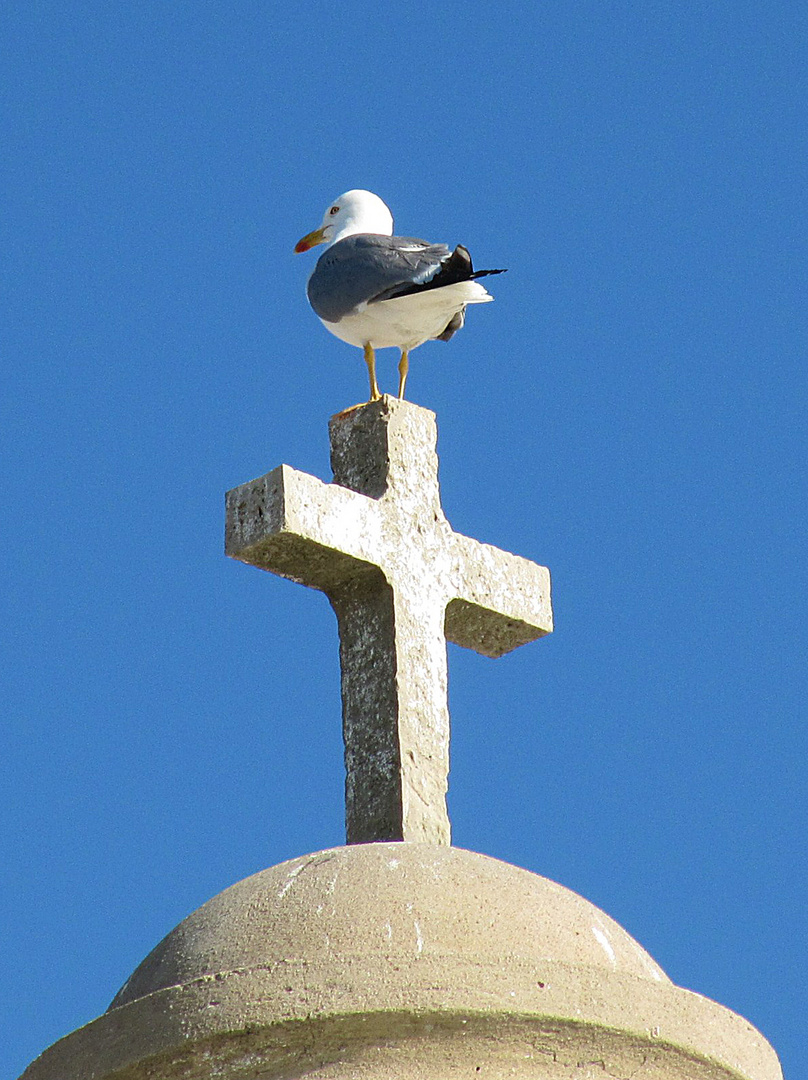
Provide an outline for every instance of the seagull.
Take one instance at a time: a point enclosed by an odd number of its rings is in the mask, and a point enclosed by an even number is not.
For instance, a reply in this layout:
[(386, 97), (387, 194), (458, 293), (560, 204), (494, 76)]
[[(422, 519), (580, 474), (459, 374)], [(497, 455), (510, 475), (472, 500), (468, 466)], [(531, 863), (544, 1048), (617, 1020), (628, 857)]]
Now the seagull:
[(339, 196), (326, 209), (321, 226), (304, 236), (296, 245), (295, 252), (304, 252), (320, 244), (327, 244), (307, 284), (308, 302), (327, 330), (340, 339), (363, 350), (369, 374), (371, 402), (381, 398), (376, 379), (375, 349), (395, 346), (400, 352), (398, 397), (403, 399), (409, 366), (409, 352), (429, 339), (447, 341), (463, 326), (466, 305), (494, 300), (476, 279), (505, 271), (495, 270), (474, 271), (468, 250), (460, 244), (452, 252), (446, 245), (393, 235), (393, 215), (380, 197), (366, 190), (354, 189)]

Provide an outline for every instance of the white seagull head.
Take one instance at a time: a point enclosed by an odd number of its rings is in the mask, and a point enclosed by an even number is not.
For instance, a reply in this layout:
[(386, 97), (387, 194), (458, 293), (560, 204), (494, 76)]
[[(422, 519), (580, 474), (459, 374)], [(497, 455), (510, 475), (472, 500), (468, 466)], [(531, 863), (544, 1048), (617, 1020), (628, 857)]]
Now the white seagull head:
[(381, 198), (369, 191), (353, 188), (330, 203), (324, 214), (321, 226), (302, 238), (295, 247), (296, 252), (304, 252), (319, 244), (332, 244), (344, 237), (359, 233), (369, 233), (389, 236), (393, 234), (393, 218), (391, 212)]

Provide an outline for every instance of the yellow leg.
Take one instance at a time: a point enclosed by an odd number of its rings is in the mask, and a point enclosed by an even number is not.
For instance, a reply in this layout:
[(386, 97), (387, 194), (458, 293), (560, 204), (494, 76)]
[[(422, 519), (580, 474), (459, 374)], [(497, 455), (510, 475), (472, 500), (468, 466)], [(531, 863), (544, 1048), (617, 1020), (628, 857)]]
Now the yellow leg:
[(400, 378), (398, 395), (399, 399), (404, 399), (405, 386), (408, 372), (408, 350), (402, 349), (400, 362), (398, 367)]
[(364, 358), (368, 368), (370, 384), (370, 401), (375, 401), (381, 398), (376, 379), (375, 364), (375, 353), (373, 347), (369, 342), (364, 345)]

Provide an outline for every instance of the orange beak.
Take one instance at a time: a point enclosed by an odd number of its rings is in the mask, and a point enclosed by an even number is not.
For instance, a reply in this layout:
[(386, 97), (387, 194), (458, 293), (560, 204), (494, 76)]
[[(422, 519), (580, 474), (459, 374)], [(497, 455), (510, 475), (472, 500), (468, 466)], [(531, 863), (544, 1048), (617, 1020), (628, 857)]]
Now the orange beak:
[(309, 250), (313, 247), (325, 242), (324, 229), (321, 227), (311, 232), (298, 241), (294, 249), (295, 253), (301, 253)]

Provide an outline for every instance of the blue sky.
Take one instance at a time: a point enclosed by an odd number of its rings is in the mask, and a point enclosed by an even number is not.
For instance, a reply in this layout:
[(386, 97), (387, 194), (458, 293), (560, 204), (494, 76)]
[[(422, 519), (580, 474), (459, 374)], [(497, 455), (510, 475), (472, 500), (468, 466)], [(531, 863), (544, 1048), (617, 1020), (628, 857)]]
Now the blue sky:
[[(135, 965), (185, 915), (229, 884), (275, 862), (342, 842), (342, 772), (336, 624), (325, 597), (224, 559), (223, 492), (284, 462), (328, 479), (327, 417), (367, 395), (362, 355), (324, 332), (303, 295), (316, 254), (291, 254), (340, 191), (365, 186), (385, 198), (402, 233), (469, 246), (477, 266), (509, 266), (451, 343), (428, 343), (412, 355), (408, 397), (438, 413), (444, 508), (455, 529), (548, 565), (553, 575), (557, 633), (496, 662), (450, 647), (450, 697), (453, 725), (450, 807), (456, 844), (517, 863), (577, 890), (623, 924), (675, 980), (745, 1015), (776, 1045), (788, 1077), (806, 1075), (806, 491), (805, 136), (808, 15), (798, 4), (727, 2), (435, 5), (196, 3), (31, 1), (6, 6), (3, 22), (4, 191), (1, 443), (3, 517), (2, 798), (0, 1075), (15, 1076), (43, 1047), (102, 1012)], [(395, 390), (395, 353), (379, 356), (381, 388)]]

